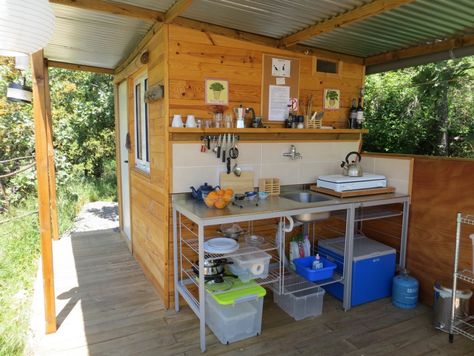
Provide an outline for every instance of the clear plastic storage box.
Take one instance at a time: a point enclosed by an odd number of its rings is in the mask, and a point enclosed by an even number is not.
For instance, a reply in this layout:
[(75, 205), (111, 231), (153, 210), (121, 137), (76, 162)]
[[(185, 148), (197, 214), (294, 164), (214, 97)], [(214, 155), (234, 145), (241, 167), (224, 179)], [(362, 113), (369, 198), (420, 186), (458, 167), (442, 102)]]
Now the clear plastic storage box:
[[(261, 328), (263, 308), (263, 300), (266, 293), (265, 289), (251, 281), (248, 288), (213, 295), (206, 293), (206, 322), (208, 326), (214, 333), (221, 343), (226, 344), (234, 342), (261, 334)], [(239, 288), (239, 282), (237, 282), (235, 288)]]
[(311, 283), (307, 282), (303, 282), (298, 278), (290, 278), (284, 282), (289, 284), (284, 286), (284, 292), (289, 294), (287, 294), (274, 292), (274, 301), (279, 307), (296, 320), (301, 320), (310, 317), (318, 316), (322, 314), (323, 302), (325, 291), (320, 287), (315, 286)]
[(231, 273), (239, 277), (240, 281), (246, 282), (253, 279), (260, 278), (267, 278), (269, 273), (269, 266), (272, 256), (256, 247), (245, 247), (244, 249), (240, 249), (239, 253), (245, 249), (245, 254), (229, 258), (232, 263), (228, 265), (228, 268)]

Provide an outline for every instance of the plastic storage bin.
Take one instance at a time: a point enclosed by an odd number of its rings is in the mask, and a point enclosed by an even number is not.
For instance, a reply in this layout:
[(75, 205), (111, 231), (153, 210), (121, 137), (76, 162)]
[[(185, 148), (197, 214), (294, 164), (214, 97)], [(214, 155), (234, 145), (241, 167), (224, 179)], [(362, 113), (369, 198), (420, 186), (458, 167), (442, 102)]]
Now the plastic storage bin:
[(295, 267), (297, 273), (309, 281), (314, 282), (332, 278), (334, 271), (336, 268), (336, 264), (321, 256), (320, 259), (323, 264), (323, 268), (319, 269), (312, 269), (312, 265), (315, 259), (315, 256), (307, 256), (309, 257), (298, 258), (293, 260)]
[[(212, 294), (206, 293), (206, 322), (208, 326), (214, 333), (221, 343), (226, 344), (245, 339), (254, 336), (261, 334), (261, 328), (263, 308), (263, 300), (266, 293), (265, 289), (252, 281), (248, 283), (249, 288), (234, 290), (219, 294)], [(240, 288), (243, 284), (237, 281), (234, 285), (234, 288)]]
[(239, 250), (239, 253), (244, 252), (246, 253), (228, 259), (234, 263), (227, 265), (230, 272), (238, 276), (241, 281), (246, 282), (252, 279), (261, 278), (268, 278), (270, 259), (271, 261), (272, 256), (256, 247), (245, 247)]
[[(351, 306), (355, 306), (382, 298), (391, 296), (392, 290), (392, 280), (395, 274), (396, 264), (396, 253), (395, 249), (361, 235), (354, 237), (354, 245), (352, 267), (352, 287)], [(345, 237), (318, 241), (318, 251), (320, 255), (332, 260), (337, 264), (336, 271), (342, 274), (344, 261), (344, 251)], [(344, 287), (342, 283), (338, 282), (323, 287), (326, 291), (340, 300), (342, 300)]]
[(273, 297), (274, 301), (279, 307), (296, 320), (301, 320), (310, 317), (318, 316), (322, 314), (323, 302), (325, 291), (321, 287), (317, 287), (309, 282), (294, 283), (291, 278), (287, 281), (284, 282), (290, 284), (284, 287), (284, 293), (280, 294), (274, 292)]

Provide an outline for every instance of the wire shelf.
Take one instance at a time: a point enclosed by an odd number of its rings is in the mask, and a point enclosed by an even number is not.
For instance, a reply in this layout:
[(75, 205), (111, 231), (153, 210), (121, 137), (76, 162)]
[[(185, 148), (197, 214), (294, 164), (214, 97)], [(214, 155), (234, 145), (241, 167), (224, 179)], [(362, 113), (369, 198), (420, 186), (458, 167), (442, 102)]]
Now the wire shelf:
[(463, 319), (457, 318), (455, 318), (452, 328), (454, 332), (462, 335), (474, 341), (474, 316), (470, 316), (468, 317)]
[[(257, 285), (262, 286), (270, 284), (278, 283), (280, 279), (280, 273), (278, 268), (270, 269), (268, 276), (265, 278), (258, 279), (254, 279)], [(191, 282), (199, 288), (199, 285), (197, 277), (193, 270), (183, 270), (184, 274), (189, 278), (181, 282), (185, 284)], [(215, 295), (225, 293), (230, 291), (230, 290), (235, 291), (243, 289), (250, 288), (246, 285), (236, 288), (232, 288), (229, 290), (217, 291), (212, 292), (206, 289), (207, 293), (212, 295), (213, 294)]]
[[(274, 242), (265, 241), (265, 242), (258, 246), (248, 245), (244, 243), (240, 244), (240, 246), (238, 250), (232, 253), (226, 254), (221, 254), (209, 253), (205, 252), (206, 260), (210, 260), (240, 256), (248, 254), (256, 253), (255, 247), (258, 247), (259, 251), (263, 251), (266, 252), (271, 251), (279, 249)], [(190, 248), (194, 252), (197, 254), (199, 253), (199, 244), (198, 239), (183, 239), (182, 242)]]
[(467, 224), (474, 225), (474, 215), (463, 215), (461, 218), (461, 222), (465, 224)]
[[(384, 208), (377, 206), (369, 207), (357, 208), (355, 212), (355, 222), (379, 219), (391, 217), (400, 216), (403, 214), (403, 210), (397, 210)], [(331, 214), (339, 219), (346, 220), (346, 213), (338, 211)]]
[(470, 283), (473, 284), (474, 284), (474, 275), (472, 272), (472, 271), (465, 269), (467, 270), (458, 271), (456, 274), (457, 278)]

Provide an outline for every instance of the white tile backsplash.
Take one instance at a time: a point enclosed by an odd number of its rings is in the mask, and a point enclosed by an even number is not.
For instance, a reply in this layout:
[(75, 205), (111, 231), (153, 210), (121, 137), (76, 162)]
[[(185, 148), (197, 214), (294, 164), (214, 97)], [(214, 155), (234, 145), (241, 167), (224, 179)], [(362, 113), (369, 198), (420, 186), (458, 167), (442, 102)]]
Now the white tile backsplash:
[[(293, 143), (298, 151), (303, 155), (303, 159), (292, 160), (282, 154), (289, 151), (291, 143), (240, 143), (238, 162), (242, 169), (253, 171), (255, 176), (254, 185), (258, 186), (258, 178), (277, 177), (281, 178), (281, 184), (292, 184), (313, 183), (319, 175), (341, 173), (340, 163), (348, 152), (358, 150), (358, 141), (352, 142), (299, 142)], [(213, 185), (219, 184), (219, 173), (225, 171), (225, 164), (218, 160), (212, 152), (200, 153), (201, 144), (196, 143), (173, 143), (173, 178), (172, 193), (188, 192), (190, 186), (198, 186), (206, 182)], [(236, 163), (232, 160), (232, 166)]]

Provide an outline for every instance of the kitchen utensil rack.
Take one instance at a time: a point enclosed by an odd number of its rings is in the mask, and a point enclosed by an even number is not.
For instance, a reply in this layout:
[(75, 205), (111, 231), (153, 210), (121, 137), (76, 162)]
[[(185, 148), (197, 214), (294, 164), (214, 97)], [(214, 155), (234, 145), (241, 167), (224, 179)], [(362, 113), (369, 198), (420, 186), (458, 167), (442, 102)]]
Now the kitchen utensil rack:
[(474, 314), (466, 317), (462, 317), (455, 315), (456, 301), (455, 294), (456, 296), (457, 285), (458, 279), (474, 285), (474, 274), (468, 270), (459, 270), (459, 263), (460, 245), (462, 226), (463, 224), (468, 225), (474, 225), (474, 215), (464, 215), (460, 212), (457, 214), (456, 223), (455, 248), (453, 278), (452, 297), (452, 302), (449, 335), (449, 341), (451, 344), (454, 340), (454, 334), (457, 333), (466, 337), (469, 339), (474, 341)]
[(271, 195), (279, 195), (280, 193), (280, 179), (278, 178), (262, 178), (260, 179), (259, 180), (259, 191), (268, 193)]

